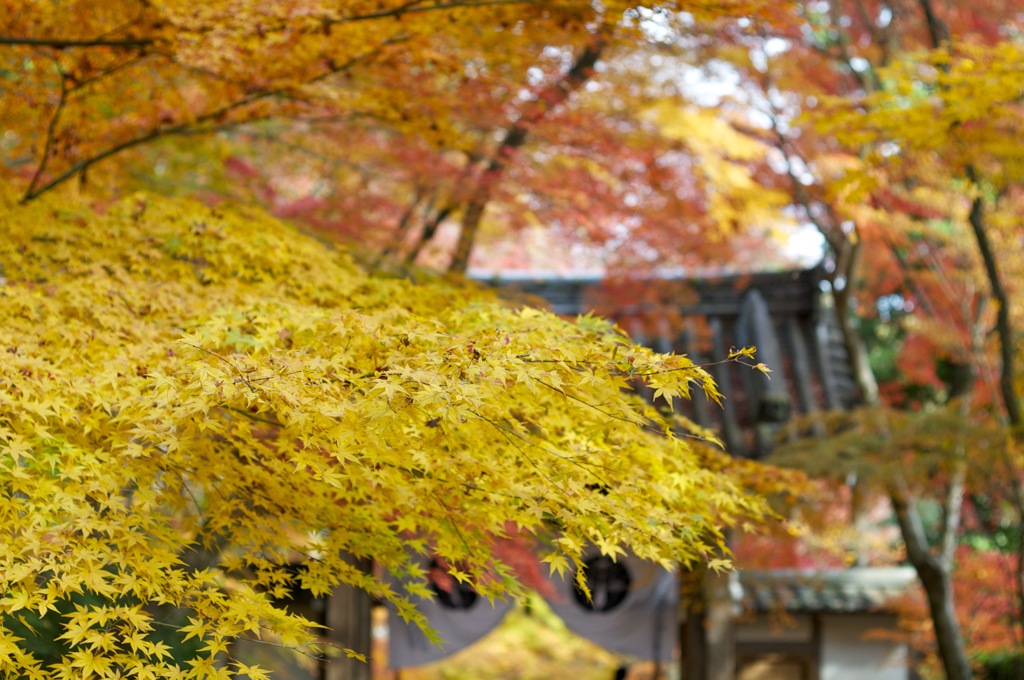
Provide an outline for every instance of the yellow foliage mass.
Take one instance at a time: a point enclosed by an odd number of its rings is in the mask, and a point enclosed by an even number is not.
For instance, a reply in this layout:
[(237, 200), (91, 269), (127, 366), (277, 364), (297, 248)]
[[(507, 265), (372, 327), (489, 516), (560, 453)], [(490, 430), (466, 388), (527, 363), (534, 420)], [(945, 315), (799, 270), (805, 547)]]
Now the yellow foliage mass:
[[(343, 555), (367, 556), (393, 572), (414, 572), (407, 550), (439, 554), (487, 596), (522, 592), (511, 570), (492, 558), (492, 542), (514, 530), (549, 541), (548, 563), (565, 568), (587, 543), (630, 546), (641, 556), (663, 561), (706, 561), (721, 546), (723, 525), (765, 516), (766, 507), (724, 468), (710, 468), (662, 418), (627, 388), (638, 379), (667, 397), (685, 398), (693, 388), (718, 395), (707, 373), (681, 356), (659, 355), (634, 345), (604, 321), (587, 317), (572, 325), (542, 311), (509, 308), (467, 283), (389, 278), (359, 269), (344, 253), (251, 209), (219, 208), (136, 195), (101, 214), (67, 201), (45, 198), (20, 208), (7, 201), (0, 215), (0, 266), (0, 605), (0, 673), (32, 678), (229, 676), (227, 642), (272, 631), (288, 646), (313, 643), (307, 622), (272, 605), (292, 581), (319, 595), (344, 582), (396, 599), (387, 587), (350, 566)], [(68, 650), (56, 665), (44, 666), (15, 624), (64, 610), (73, 598), (80, 603), (59, 619), (58, 639)], [(179, 635), (202, 643), (196, 657), (182, 665), (154, 635), (154, 606), (186, 608)], [(421, 622), (408, 602), (398, 601), (399, 612)], [(297, 578), (283, 567), (300, 562)]]
[(693, 108), (681, 108), (665, 101), (648, 108), (645, 113), (646, 118), (657, 125), (665, 136), (685, 143), (701, 159), (697, 171), (707, 182), (708, 212), (720, 226), (747, 223), (775, 223), (779, 222), (778, 209), (790, 200), (783, 192), (767, 188), (756, 180), (753, 169), (748, 163), (763, 160), (769, 147), (734, 128), (715, 111)]

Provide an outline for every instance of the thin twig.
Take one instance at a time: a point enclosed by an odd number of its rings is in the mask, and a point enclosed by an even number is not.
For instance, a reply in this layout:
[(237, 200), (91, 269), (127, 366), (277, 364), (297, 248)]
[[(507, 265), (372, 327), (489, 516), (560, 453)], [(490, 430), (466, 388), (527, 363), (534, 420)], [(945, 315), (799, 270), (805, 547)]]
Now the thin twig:
[(216, 352), (201, 346), (182, 341), (182, 343), (193, 348), (206, 353), (219, 359), (230, 366), (237, 374), (239, 379), (247, 385), (253, 392), (257, 391), (243, 371), (228, 359)]
[(514, 435), (518, 438), (522, 439), (533, 446), (543, 449), (543, 448), (513, 432), (508, 432), (489, 419), (474, 413), (478, 417), (489, 424), (503, 434), (503, 435), (537, 471), (539, 475), (553, 487), (558, 489), (558, 485), (548, 476), (544, 472), (540, 467), (538, 463), (529, 456), (518, 443), (514, 441), (510, 435)]
[(73, 93), (101, 79), (112, 75), (125, 68), (138, 64), (148, 57), (153, 53), (141, 53), (133, 57), (92, 75), (77, 82), (73, 87), (69, 88), (68, 92)]
[(446, 520), (452, 527), (469, 554), (473, 554), (473, 550), (458, 523), (454, 519), (452, 510), (444, 500), (434, 492), (431, 492), (431, 496), (443, 507), (446, 513)]
[(508, 439), (512, 445), (517, 448), (527, 461), (531, 463), (542, 477), (555, 488), (559, 488), (557, 484), (543, 472), (537, 463), (531, 458), (526, 453), (516, 442), (512, 441), (511, 436), (518, 438), (546, 453), (558, 457), (592, 475), (599, 485), (609, 493), (615, 496), (621, 501), (625, 502), (624, 498), (603, 478), (591, 468), (611, 470), (605, 466), (599, 465), (586, 466), (575, 459), (560, 455), (510, 430), (506, 430), (493, 421), (481, 415), (475, 413), (473, 414), (492, 425)]
[(271, 419), (262, 417), (228, 405), (221, 405), (220, 408), (231, 411), (257, 422), (261, 422), (281, 428), (287, 427), (284, 423)]
[[(513, 436), (525, 442), (531, 446), (560, 459), (578, 466), (590, 472), (587, 468), (577, 461), (577, 457), (560, 454), (541, 445), (514, 431), (513, 429), (501, 427), (501, 421), (497, 421), (488, 418), (474, 411), (470, 411), (473, 415), (489, 423), (507, 435)], [(608, 466), (593, 464), (593, 467), (610, 471), (614, 470)]]
[(60, 95), (59, 100), (48, 123), (43, 151), (39, 163), (26, 191), (25, 197), (29, 196), (42, 178), (54, 149), (57, 125), (66, 104), (68, 96), (67, 77), (58, 60), (54, 58), (55, 69), (60, 83)]

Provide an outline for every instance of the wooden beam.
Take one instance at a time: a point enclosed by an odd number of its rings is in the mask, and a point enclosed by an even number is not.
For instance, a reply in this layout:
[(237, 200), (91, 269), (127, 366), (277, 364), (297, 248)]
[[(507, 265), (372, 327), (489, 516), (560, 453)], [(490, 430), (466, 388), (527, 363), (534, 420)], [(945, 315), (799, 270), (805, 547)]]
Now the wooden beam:
[[(328, 627), (326, 638), (341, 651), (340, 655), (321, 663), (320, 676), (321, 680), (372, 680), (372, 671), (370, 662), (372, 639), (372, 600), (369, 594), (362, 590), (348, 586), (341, 586), (332, 593), (328, 600), (324, 624)], [(349, 557), (349, 562), (364, 570), (370, 570), (370, 560), (357, 560)], [(342, 650), (350, 649), (366, 656), (366, 662), (349, 658)]]
[[(683, 329), (677, 340), (680, 352), (686, 355), (696, 364), (702, 363), (703, 359), (696, 350), (695, 345), (692, 319), (687, 319)], [(710, 427), (712, 423), (708, 401), (702, 390), (698, 390), (691, 395), (690, 401), (694, 414), (694, 419), (701, 427)]]
[(816, 348), (816, 356), (819, 374), (827, 408), (832, 411), (843, 407), (839, 394), (839, 390), (831, 367), (832, 351), (831, 330), (823, 316), (816, 321), (814, 328)]

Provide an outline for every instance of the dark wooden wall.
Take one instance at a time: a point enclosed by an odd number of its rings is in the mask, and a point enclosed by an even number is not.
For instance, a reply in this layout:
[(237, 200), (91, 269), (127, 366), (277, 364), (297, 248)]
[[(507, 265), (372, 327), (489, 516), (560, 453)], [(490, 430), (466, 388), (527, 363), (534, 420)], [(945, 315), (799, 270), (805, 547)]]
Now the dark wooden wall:
[[(698, 364), (707, 364), (725, 399), (725, 407), (707, 403), (701, 393), (683, 406), (686, 415), (696, 422), (719, 432), (733, 456), (762, 457), (770, 451), (780, 425), (793, 416), (849, 407), (854, 403), (854, 387), (822, 270), (809, 270), (697, 279), (672, 278), (619, 281), (581, 278), (533, 278), (503, 279), (490, 282), (511, 297), (522, 296), (523, 301), (542, 299), (557, 314), (571, 316), (592, 311), (617, 322), (634, 340), (659, 351), (686, 354)], [(712, 365), (725, 359), (732, 348), (758, 346), (758, 360), (772, 369), (770, 379), (757, 372), (735, 364)]]

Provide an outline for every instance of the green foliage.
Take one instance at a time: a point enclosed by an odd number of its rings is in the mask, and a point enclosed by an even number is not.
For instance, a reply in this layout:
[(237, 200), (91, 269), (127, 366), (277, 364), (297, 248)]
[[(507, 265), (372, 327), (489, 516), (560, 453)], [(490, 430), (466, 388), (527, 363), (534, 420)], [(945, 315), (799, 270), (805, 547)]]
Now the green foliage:
[(979, 668), (979, 677), (983, 680), (1013, 680), (1020, 677), (1024, 671), (1024, 654), (1017, 650), (1008, 650), (1003, 652), (989, 653), (980, 656), (977, 661)]

